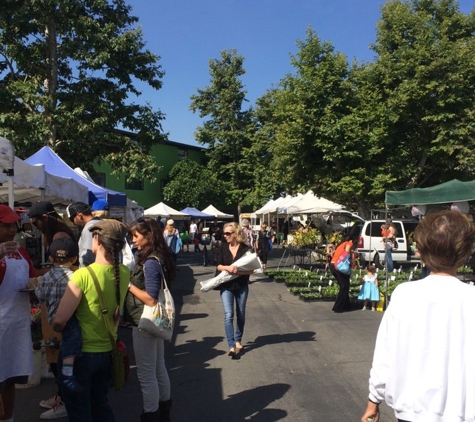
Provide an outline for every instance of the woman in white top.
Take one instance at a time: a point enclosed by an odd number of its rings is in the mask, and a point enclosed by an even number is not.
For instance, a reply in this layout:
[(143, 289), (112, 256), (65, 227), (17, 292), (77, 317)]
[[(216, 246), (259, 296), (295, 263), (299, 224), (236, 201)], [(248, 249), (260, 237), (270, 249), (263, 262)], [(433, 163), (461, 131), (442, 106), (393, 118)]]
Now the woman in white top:
[(379, 403), (384, 400), (394, 411), (398, 421), (423, 422), (475, 421), (475, 340), (473, 324), (475, 320), (475, 287), (462, 282), (456, 277), (457, 269), (469, 260), (475, 240), (475, 228), (459, 211), (445, 211), (427, 215), (417, 227), (414, 234), (421, 257), (431, 270), (431, 274), (423, 279), (399, 285), (392, 294), (389, 306), (382, 320), (377, 337), (369, 383), (369, 394), (367, 408), (361, 420), (367, 422), (367, 418), (373, 417), (375, 422), (379, 421)]

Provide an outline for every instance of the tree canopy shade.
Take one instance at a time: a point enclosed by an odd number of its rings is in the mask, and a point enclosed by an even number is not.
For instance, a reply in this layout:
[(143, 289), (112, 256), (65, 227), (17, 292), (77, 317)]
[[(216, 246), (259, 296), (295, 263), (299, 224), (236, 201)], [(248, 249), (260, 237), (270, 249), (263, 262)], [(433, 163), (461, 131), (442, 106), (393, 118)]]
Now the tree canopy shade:
[[(18, 156), (29, 156), (46, 144), (72, 165), (91, 171), (94, 162), (107, 161), (117, 173), (124, 173), (129, 181), (143, 176), (153, 179), (159, 169), (148, 153), (152, 145), (165, 138), (161, 131), (162, 112), (153, 110), (149, 105), (139, 105), (132, 100), (141, 94), (134, 84), (139, 80), (158, 90), (161, 86), (162, 71), (156, 55), (145, 49), (141, 29), (136, 27), (137, 18), (130, 15), (131, 8), (122, 0), (42, 0), (32, 1), (2, 0), (0, 11), (0, 134), (14, 142)], [(128, 130), (138, 135), (132, 140), (116, 128)]]
[(218, 178), (226, 184), (227, 190), (226, 202), (238, 204), (238, 212), (247, 194), (250, 190), (252, 178), (252, 163), (248, 155), (254, 130), (253, 114), (251, 109), (243, 110), (246, 92), (240, 79), (245, 72), (243, 66), (244, 58), (234, 50), (226, 50), (221, 52), (221, 58), (209, 61), (211, 81), (210, 85), (203, 89), (198, 89), (198, 94), (192, 95), (190, 109), (194, 112), (198, 112), (201, 118), (209, 118), (197, 129), (196, 138), (199, 143), (208, 146), (206, 152), (209, 159), (208, 168), (217, 174)]
[(437, 204), (464, 201), (470, 201), (475, 200), (475, 181), (469, 181), (463, 182), (455, 179), (435, 186), (424, 188), (414, 188), (402, 191), (386, 191), (386, 205), (420, 205)]
[(380, 130), (379, 145), (398, 157), (392, 164), (388, 163), (388, 172), (393, 173), (392, 187), (400, 189), (436, 183), (456, 177), (469, 178), (474, 176), (475, 158), (472, 152), (475, 146), (475, 121), (474, 117), (475, 91), (475, 11), (468, 15), (461, 13), (456, 0), (391, 0), (382, 7), (382, 19), (378, 22), (377, 40), (372, 49), (378, 54), (375, 63), (367, 66), (373, 82), (373, 91), (377, 101), (372, 106), (378, 119)]
[(184, 159), (176, 163), (169, 173), (169, 180), (163, 190), (164, 199), (175, 206), (180, 209), (189, 206), (189, 207), (202, 208), (211, 202), (217, 203), (222, 202), (225, 191), (224, 183), (216, 177), (216, 173), (194, 161), (188, 159)]
[[(330, 42), (320, 40), (313, 30), (309, 29), (305, 40), (296, 42), (300, 50), (290, 60), (296, 71), (283, 78), (275, 88), (270, 90), (257, 101), (256, 113), (258, 132), (249, 151), (259, 151), (268, 163), (269, 171), (261, 173), (259, 189), (275, 186), (290, 193), (308, 189), (367, 215), (374, 206), (382, 206), (385, 192), (438, 183), (455, 178), (468, 179), (475, 177), (475, 89), (475, 10), (468, 15), (461, 13), (456, 0), (390, 0), (382, 7), (376, 40), (372, 47), (376, 54), (373, 63), (349, 64), (345, 56), (335, 50)], [(266, 195), (273, 195), (274, 191), (268, 190)], [(267, 192), (256, 192), (262, 197)]]

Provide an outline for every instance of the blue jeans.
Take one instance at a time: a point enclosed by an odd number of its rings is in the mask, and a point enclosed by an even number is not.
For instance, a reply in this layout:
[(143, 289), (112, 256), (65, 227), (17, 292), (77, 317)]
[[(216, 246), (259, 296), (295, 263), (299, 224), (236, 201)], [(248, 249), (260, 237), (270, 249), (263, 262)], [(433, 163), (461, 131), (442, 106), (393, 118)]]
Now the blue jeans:
[(74, 313), (66, 324), (61, 334), (62, 334), (61, 344), (60, 346), (63, 359), (65, 358), (77, 356), (81, 354), (82, 342), (82, 334), (79, 322)]
[(387, 242), (386, 247), (385, 253), (386, 257), (386, 266), (387, 272), (393, 272), (394, 268), (392, 257), (392, 247)]
[[(111, 365), (112, 361), (110, 352), (99, 352), (95, 353), (83, 352), (81, 356), (75, 358), (74, 367), (74, 375), (84, 390), (82, 393), (74, 393), (69, 391), (64, 385), (60, 384), (61, 398), (65, 404), (70, 422), (115, 422), (115, 418), (107, 398), (108, 391), (111, 386)], [(58, 362), (58, 372), (61, 373), (62, 361), (62, 357), (60, 354)]]
[[(220, 295), (222, 302), (225, 316), (224, 323), (225, 331), (229, 348), (234, 348), (236, 342), (241, 342), (244, 330), (245, 320), (245, 310), (249, 289), (248, 284), (237, 290), (221, 290)], [(234, 318), (234, 301), (236, 304), (236, 314), (237, 320), (236, 329), (234, 332), (233, 316)]]

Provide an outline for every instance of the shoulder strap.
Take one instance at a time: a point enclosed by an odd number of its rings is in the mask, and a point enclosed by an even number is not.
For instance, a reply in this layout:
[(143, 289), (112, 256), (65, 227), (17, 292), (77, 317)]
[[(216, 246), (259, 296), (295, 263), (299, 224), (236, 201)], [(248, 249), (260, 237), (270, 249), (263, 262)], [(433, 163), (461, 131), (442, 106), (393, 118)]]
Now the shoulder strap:
[[(148, 259), (152, 259), (150, 258), (156, 259), (162, 268), (162, 272), (161, 270), (163, 280), (163, 284), (161, 287), (161, 289), (167, 289), (168, 291), (168, 286), (166, 280), (165, 274), (164, 267), (162, 264), (162, 263), (158, 257), (154, 255), (152, 255), (147, 258)], [(145, 262), (144, 263), (145, 265)]]
[(109, 336), (112, 348), (114, 350), (116, 342), (112, 333), (111, 321), (108, 317), (108, 310), (105, 304), (104, 300), (97, 277), (95, 273), (90, 266), (86, 267), (90, 274), (93, 279), (96, 290), (98, 295), (101, 308), (101, 313), (103, 317)]

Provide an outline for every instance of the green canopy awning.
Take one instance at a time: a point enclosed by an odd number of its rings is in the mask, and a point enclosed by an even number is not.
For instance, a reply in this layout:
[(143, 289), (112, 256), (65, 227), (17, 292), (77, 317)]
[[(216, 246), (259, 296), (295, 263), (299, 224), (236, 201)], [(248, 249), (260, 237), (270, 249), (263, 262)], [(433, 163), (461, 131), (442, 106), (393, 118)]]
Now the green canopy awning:
[(470, 181), (464, 182), (454, 179), (435, 186), (424, 188), (415, 188), (402, 191), (386, 191), (385, 196), (386, 205), (410, 205), (437, 204), (462, 201), (468, 201), (475, 200), (475, 181)]

